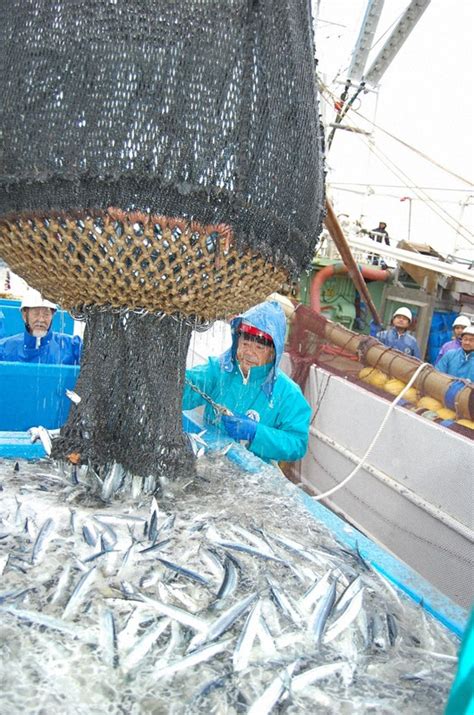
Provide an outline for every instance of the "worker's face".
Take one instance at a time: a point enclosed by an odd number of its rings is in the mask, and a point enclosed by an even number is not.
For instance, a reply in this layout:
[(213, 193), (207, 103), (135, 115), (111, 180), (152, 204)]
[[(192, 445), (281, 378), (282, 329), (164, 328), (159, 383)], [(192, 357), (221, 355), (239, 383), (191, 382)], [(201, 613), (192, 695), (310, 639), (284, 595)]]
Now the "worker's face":
[(461, 341), (461, 345), (464, 350), (468, 352), (474, 350), (474, 335), (468, 334), (462, 336)]
[(392, 323), (396, 329), (400, 330), (405, 331), (407, 330), (410, 324), (410, 320), (406, 317), (402, 315), (397, 315), (393, 317)]
[(275, 354), (273, 346), (264, 345), (256, 341), (254, 336), (249, 336), (242, 334), (238, 337), (237, 352), (237, 359), (243, 374), (247, 376), (250, 368), (267, 364), (273, 362)]
[(460, 325), (456, 325), (458, 326), (454, 326), (454, 330), (453, 330), (455, 338), (460, 338), (464, 329), (464, 326)]
[(31, 334), (35, 337), (43, 338), (47, 333), (51, 324), (54, 312), (51, 308), (45, 307), (37, 307), (31, 308), (24, 309), (24, 314), (25, 322), (28, 324)]

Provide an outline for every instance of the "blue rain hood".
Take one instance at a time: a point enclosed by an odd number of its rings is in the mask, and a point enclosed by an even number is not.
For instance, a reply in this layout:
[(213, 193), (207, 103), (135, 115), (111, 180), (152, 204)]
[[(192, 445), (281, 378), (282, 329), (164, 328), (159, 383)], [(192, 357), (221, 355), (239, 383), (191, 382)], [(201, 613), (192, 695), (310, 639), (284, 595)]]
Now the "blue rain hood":
[(236, 356), (238, 337), (237, 332), (242, 320), (271, 336), (273, 340), (275, 351), (275, 361), (262, 387), (268, 398), (272, 396), (274, 384), (283, 352), (286, 333), (286, 320), (284, 312), (278, 303), (274, 301), (265, 301), (251, 308), (231, 321), (232, 347), (220, 357), (221, 368), (228, 372), (232, 371), (237, 363)]

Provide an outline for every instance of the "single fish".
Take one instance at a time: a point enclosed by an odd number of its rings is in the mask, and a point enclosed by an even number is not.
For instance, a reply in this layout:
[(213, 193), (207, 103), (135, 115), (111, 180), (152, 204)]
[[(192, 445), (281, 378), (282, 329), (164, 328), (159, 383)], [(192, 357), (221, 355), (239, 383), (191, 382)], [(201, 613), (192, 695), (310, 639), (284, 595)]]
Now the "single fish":
[(323, 558), (310, 552), (301, 544), (293, 540), (288, 537), (274, 534), (268, 535), (266, 533), (266, 537), (269, 541), (273, 540), (285, 547), (288, 550), (303, 558), (321, 566), (327, 563)]
[(363, 586), (363, 583), (359, 574), (349, 585), (345, 590), (337, 601), (334, 608), (335, 613), (341, 612), (346, 607), (348, 603), (353, 597)]
[(282, 670), (266, 689), (259, 698), (255, 701), (247, 712), (247, 715), (267, 715), (280, 700), (285, 692), (290, 689), (293, 673), (299, 661), (296, 661)]
[(171, 570), (192, 580), (205, 586), (209, 586), (209, 580), (200, 574), (190, 569), (186, 568), (162, 558), (158, 556), (158, 561)]
[(386, 615), (387, 627), (390, 645), (393, 647), (396, 643), (398, 635), (398, 628), (395, 616), (393, 613), (387, 613)]
[(152, 545), (145, 548), (144, 549), (140, 549), (138, 553), (142, 554), (149, 553), (155, 551), (160, 550), (166, 546), (167, 544), (171, 542), (171, 538), (170, 538), (157, 542), (152, 544)]
[(114, 462), (103, 482), (101, 492), (101, 499), (107, 503), (118, 490), (122, 484), (125, 475), (125, 471), (121, 464)]
[(180, 660), (164, 667), (157, 668), (154, 672), (154, 678), (158, 679), (168, 677), (200, 663), (206, 661), (227, 649), (232, 640), (233, 639), (228, 639), (209, 645), (205, 646), (184, 657)]
[(326, 624), (336, 599), (336, 589), (337, 581), (335, 580), (330, 584), (328, 584), (326, 591), (319, 599), (310, 618), (309, 627), (315, 638), (317, 644), (319, 644)]
[(71, 568), (70, 563), (67, 563), (62, 572), (58, 582), (57, 586), (53, 595), (50, 602), (54, 604), (61, 600), (66, 590), (69, 581)]
[(239, 636), (233, 655), (233, 668), (235, 672), (239, 672), (247, 667), (249, 662), (252, 646), (257, 635), (258, 625), (260, 619), (261, 609), (261, 601), (257, 600), (247, 617), (246, 621)]
[(52, 442), (50, 434), (46, 428), (42, 426), (33, 427), (28, 430), (30, 434), (30, 442), (34, 443), (40, 440), (42, 444), (45, 451), (48, 456), (51, 454), (52, 448)]
[(322, 578), (316, 580), (312, 587), (306, 592), (298, 604), (301, 609), (307, 612), (309, 612), (313, 606), (327, 591), (329, 583), (334, 574), (333, 570), (329, 570), (324, 574)]
[(149, 652), (153, 646), (170, 624), (171, 622), (169, 618), (163, 618), (149, 630), (137, 641), (133, 645), (123, 660), (121, 665), (124, 672), (128, 672), (138, 665)]
[(55, 528), (55, 524), (52, 518), (48, 518), (42, 525), (35, 541), (33, 548), (31, 561), (33, 565), (39, 564), (43, 559), (49, 543), (53, 535)]
[(4, 572), (8, 564), (10, 554), (8, 553), (1, 556), (0, 557), (0, 577)]
[(224, 576), (216, 596), (216, 601), (213, 605), (214, 608), (219, 608), (226, 599), (236, 590), (238, 583), (238, 572), (239, 566), (237, 561), (229, 554), (227, 554), (224, 563)]
[(355, 595), (349, 603), (338, 619), (333, 622), (327, 629), (323, 639), (323, 643), (326, 644), (330, 642), (340, 634), (344, 630), (348, 627), (357, 616), (362, 606), (363, 600), (364, 588), (361, 588)]
[(103, 609), (100, 618), (99, 644), (101, 649), (104, 662), (110, 667), (115, 668), (118, 666), (119, 661), (117, 649), (117, 637), (115, 621), (113, 613), (108, 609)]
[(302, 616), (296, 605), (293, 605), (289, 599), (267, 575), (267, 580), (270, 587), (270, 593), (273, 601), (279, 610), (285, 615), (292, 620), (295, 625), (299, 626), (302, 621)]
[(67, 603), (63, 613), (63, 618), (65, 619), (71, 616), (77, 609), (95, 580), (97, 567), (95, 566), (82, 575), (72, 593), (70, 598)]
[(231, 530), (238, 534), (242, 536), (261, 552), (266, 553), (270, 556), (274, 557), (275, 553), (267, 541), (258, 537), (247, 530), (237, 525), (232, 525), (232, 524), (228, 526), (232, 529)]
[(90, 644), (96, 645), (97, 641), (93, 636), (88, 628), (82, 628), (65, 622), (61, 619), (52, 617), (39, 612), (32, 611), (5, 606), (5, 607), (0, 606), (0, 611), (6, 612), (19, 619), (34, 624), (44, 626), (47, 628), (61, 632)]
[(352, 669), (347, 662), (339, 661), (341, 662), (330, 663), (318, 666), (305, 671), (292, 678), (291, 683), (291, 692), (299, 692), (308, 686), (323, 679), (339, 673), (343, 673), (346, 681), (347, 678), (352, 678)]
[(65, 391), (66, 396), (75, 404), (79, 404), (82, 398), (75, 392), (71, 390), (67, 389)]
[(177, 621), (199, 633), (205, 633), (208, 629), (208, 624), (202, 619), (177, 607), (165, 604), (157, 600), (148, 597), (143, 594), (138, 594), (139, 598), (146, 604), (154, 609), (161, 614)]
[(252, 593), (235, 604), (227, 610), (209, 626), (202, 632), (197, 634), (190, 642), (189, 650), (193, 650), (207, 642), (210, 642), (218, 638), (246, 611), (257, 597), (257, 593)]
[(95, 547), (98, 541), (99, 537), (99, 533), (95, 525), (91, 522), (85, 522), (82, 528), (82, 532), (84, 539), (89, 546)]

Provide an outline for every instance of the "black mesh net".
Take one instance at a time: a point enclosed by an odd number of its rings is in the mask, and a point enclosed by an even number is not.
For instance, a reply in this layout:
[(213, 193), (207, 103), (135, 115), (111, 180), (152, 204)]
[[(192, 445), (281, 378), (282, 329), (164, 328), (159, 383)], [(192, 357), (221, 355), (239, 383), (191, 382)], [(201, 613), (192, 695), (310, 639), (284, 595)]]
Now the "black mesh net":
[(72, 406), (68, 421), (62, 429), (60, 438), (55, 440), (53, 456), (91, 465), (100, 478), (106, 478), (113, 463), (120, 464), (128, 473), (145, 478), (162, 475), (170, 478), (194, 472), (192, 450), (181, 428), (181, 401), (187, 350), (191, 335), (191, 325), (168, 316), (140, 316), (133, 313), (115, 313), (93, 309), (86, 312), (85, 351), (86, 357), (75, 390), (81, 400)]
[[(210, 319), (248, 308), (300, 272), (309, 262), (321, 228), (324, 201), (322, 143), (316, 93), (311, 13), (309, 0), (186, 0), (27, 0), (7, 0), (0, 7), (0, 90), (2, 98), (0, 176), (0, 255), (33, 286), (68, 308), (90, 309), (79, 389), (85, 400), (74, 410), (55, 453), (76, 452), (100, 464), (119, 459), (137, 474), (160, 473), (175, 460), (181, 446), (180, 399), (184, 363), (175, 363), (176, 352), (183, 356), (189, 339), (184, 320), (156, 323), (152, 315), (130, 318), (125, 330), (115, 314), (95, 314), (94, 307), (130, 309)], [(178, 272), (171, 238), (178, 221), (183, 254)], [(148, 427), (139, 422), (144, 409)], [(193, 248), (196, 234), (203, 247)], [(235, 290), (236, 306), (228, 304)]]
[(151, 209), (163, 215), (196, 217), (202, 223), (229, 223), (238, 241), (272, 258), (273, 262), (297, 272), (310, 259), (320, 229), (323, 187), (320, 131), (316, 96), (310, 6), (309, 0), (290, 0), (280, 2), (237, 0), (189, 0), (185, 2), (137, 0), (12, 0), (2, 3), (0, 30), (1, 55), (0, 82), (3, 109), (0, 213), (93, 208)]

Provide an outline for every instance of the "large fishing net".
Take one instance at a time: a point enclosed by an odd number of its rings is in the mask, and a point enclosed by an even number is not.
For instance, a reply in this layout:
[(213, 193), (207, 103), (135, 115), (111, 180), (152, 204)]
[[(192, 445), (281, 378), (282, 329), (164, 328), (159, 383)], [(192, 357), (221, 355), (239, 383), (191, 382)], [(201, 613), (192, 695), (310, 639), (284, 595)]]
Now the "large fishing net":
[[(63, 456), (73, 452), (102, 464), (126, 454), (131, 470), (144, 477), (171, 463), (164, 457), (156, 465), (145, 448), (137, 416), (142, 409), (149, 438), (155, 441), (150, 453), (171, 454), (180, 439), (179, 398), (183, 362), (163, 368), (186, 350), (190, 325), (245, 310), (293, 277), (309, 262), (321, 227), (323, 199), (322, 148), (315, 83), (311, 14), (309, 0), (290, 0), (278, 3), (254, 0), (151, 2), (144, 0), (9, 0), (0, 5), (0, 86), (2, 99), (0, 185), (0, 254), (13, 270), (50, 299), (71, 310), (86, 312), (89, 337), (82, 360), (81, 402), (73, 408), (60, 450)], [(105, 363), (92, 391), (91, 380), (101, 358), (97, 356), (98, 340)], [(175, 315), (174, 324), (150, 316)], [(126, 434), (137, 435), (122, 445), (117, 443)], [(107, 416), (96, 418), (107, 403)], [(149, 396), (161, 394), (157, 403)]]

